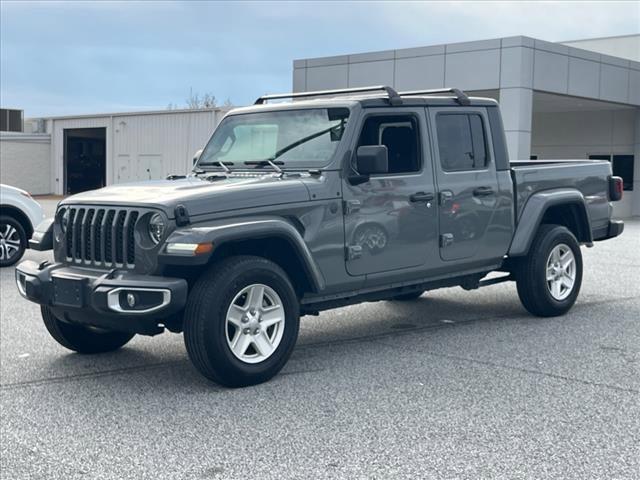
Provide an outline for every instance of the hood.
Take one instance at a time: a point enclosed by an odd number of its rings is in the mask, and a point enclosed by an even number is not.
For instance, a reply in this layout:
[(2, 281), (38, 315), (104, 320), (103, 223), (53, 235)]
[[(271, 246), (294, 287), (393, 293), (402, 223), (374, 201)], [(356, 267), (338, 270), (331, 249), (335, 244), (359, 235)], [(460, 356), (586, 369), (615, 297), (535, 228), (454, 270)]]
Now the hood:
[(11, 192), (12, 193), (17, 193), (31, 197), (31, 195), (26, 191), (22, 189), (8, 185), (4, 184), (0, 184), (0, 192), (7, 194)]
[(186, 207), (190, 216), (220, 212), (228, 210), (274, 205), (306, 201), (310, 199), (308, 190), (298, 176), (281, 177), (275, 174), (237, 174), (212, 180), (208, 180), (194, 176), (176, 180), (149, 181), (120, 184), (74, 195), (65, 199), (61, 204), (81, 204), (153, 207), (163, 209), (171, 219), (174, 215), (174, 209), (178, 204)]

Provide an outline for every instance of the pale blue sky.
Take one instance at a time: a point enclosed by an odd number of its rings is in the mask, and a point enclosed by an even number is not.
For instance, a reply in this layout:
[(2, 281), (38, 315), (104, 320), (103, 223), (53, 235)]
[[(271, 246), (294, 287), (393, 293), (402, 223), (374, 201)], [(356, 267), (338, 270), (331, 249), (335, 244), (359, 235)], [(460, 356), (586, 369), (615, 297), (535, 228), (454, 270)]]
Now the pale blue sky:
[(428, 45), (515, 35), (526, 35), (553, 41), (637, 33), (640, 29), (640, 2), (459, 2), (299, 2), (182, 2), (160, 1), (130, 2), (16, 2), (0, 0), (0, 103), (5, 107), (25, 109), (25, 116), (56, 115), (165, 108), (170, 103), (183, 105), (191, 87), (199, 93), (212, 92), (221, 102), (228, 98), (236, 105), (249, 103), (261, 93), (291, 91), (293, 59)]

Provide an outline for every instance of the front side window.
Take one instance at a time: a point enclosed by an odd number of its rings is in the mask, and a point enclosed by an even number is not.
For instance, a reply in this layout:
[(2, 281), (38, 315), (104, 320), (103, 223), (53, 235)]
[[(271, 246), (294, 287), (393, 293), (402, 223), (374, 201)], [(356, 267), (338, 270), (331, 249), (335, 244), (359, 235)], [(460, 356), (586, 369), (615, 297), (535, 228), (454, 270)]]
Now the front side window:
[(486, 168), (488, 161), (487, 142), (482, 117), (478, 114), (439, 114), (436, 118), (436, 122), (440, 160), (442, 167), (445, 171), (466, 171)]
[(242, 166), (246, 164), (259, 166), (268, 159), (284, 167), (291, 166), (301, 168), (321, 167), (328, 163), (334, 154), (341, 139), (349, 116), (349, 110), (345, 108), (291, 110), (233, 115), (224, 119), (218, 127), (198, 160), (198, 167), (212, 166), (217, 167), (221, 161), (227, 165)]
[(366, 119), (359, 139), (358, 146), (385, 145), (388, 151), (388, 173), (393, 174), (417, 172), (421, 167), (417, 119), (412, 115), (394, 115), (392, 116), (371, 116)]

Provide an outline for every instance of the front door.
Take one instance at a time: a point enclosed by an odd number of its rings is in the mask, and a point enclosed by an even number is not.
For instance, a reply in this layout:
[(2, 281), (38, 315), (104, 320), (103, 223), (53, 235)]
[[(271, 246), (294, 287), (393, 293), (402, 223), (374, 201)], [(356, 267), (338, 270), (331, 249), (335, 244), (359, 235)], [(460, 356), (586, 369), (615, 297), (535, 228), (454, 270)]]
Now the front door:
[(500, 193), (491, 145), (488, 119), (484, 108), (441, 107), (443, 108), (429, 108), (429, 118), (433, 127), (438, 191), (438, 209), (440, 236), (440, 257), (445, 261), (466, 259), (466, 262), (488, 260), (496, 256), (493, 234), (488, 235), (487, 231), (492, 225), (492, 220), (497, 209)]
[(407, 108), (389, 114), (388, 109), (372, 109), (364, 116), (358, 129), (359, 135), (352, 151), (363, 145), (385, 145), (388, 150), (389, 166), (387, 174), (372, 175), (368, 182), (352, 186), (347, 180), (344, 190), (344, 209), (346, 260), (347, 270), (350, 275), (362, 275), (422, 266), (433, 253), (433, 247), (437, 239), (437, 220), (434, 184), (424, 110)]

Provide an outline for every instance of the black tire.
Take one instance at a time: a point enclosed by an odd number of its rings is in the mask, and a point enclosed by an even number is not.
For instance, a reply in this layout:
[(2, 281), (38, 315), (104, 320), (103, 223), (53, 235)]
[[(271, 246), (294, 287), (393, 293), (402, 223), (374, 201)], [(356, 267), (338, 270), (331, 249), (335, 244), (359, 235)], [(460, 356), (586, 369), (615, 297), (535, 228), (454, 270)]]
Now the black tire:
[[(21, 259), (28, 245), (28, 239), (23, 225), (12, 216), (4, 215), (0, 215), (0, 267), (5, 267), (13, 265)], [(19, 241), (18, 250), (12, 249), (9, 257), (5, 244), (7, 240), (12, 242)], [(8, 228), (13, 229), (12, 233), (9, 239), (4, 238), (5, 232)]]
[[(211, 266), (198, 280), (189, 295), (184, 316), (184, 338), (186, 349), (190, 359), (199, 372), (207, 378), (227, 387), (241, 387), (262, 383), (276, 375), (283, 367), (292, 353), (297, 339), (299, 327), (299, 305), (297, 296), (285, 272), (276, 264), (264, 258), (252, 256), (239, 256), (228, 258)], [(275, 291), (280, 298), (284, 312), (284, 329), (281, 340), (276, 349), (270, 356), (258, 363), (246, 363), (235, 356), (227, 341), (226, 314), (236, 295), (246, 287), (257, 283), (266, 285)]]
[(413, 292), (405, 294), (398, 295), (391, 298), (392, 301), (412, 301), (416, 300), (422, 296), (425, 292), (426, 291), (415, 291), (417, 292)]
[(121, 332), (96, 330), (80, 325), (70, 323), (59, 320), (54, 314), (48, 306), (41, 306), (41, 313), (45, 326), (50, 334), (59, 344), (68, 349), (83, 354), (92, 354), (110, 352), (119, 349), (133, 338), (134, 334), (125, 332)]
[[(563, 315), (572, 307), (576, 300), (580, 290), (583, 271), (583, 266), (580, 247), (574, 235), (564, 226), (548, 224), (542, 224), (538, 230), (530, 248), (528, 256), (521, 259), (518, 264), (515, 272), (518, 294), (522, 304), (531, 314), (543, 317), (549, 317)], [(575, 278), (572, 291), (566, 298), (559, 300), (553, 297), (547, 284), (547, 261), (553, 249), (560, 244), (568, 246), (573, 253), (575, 260)]]

